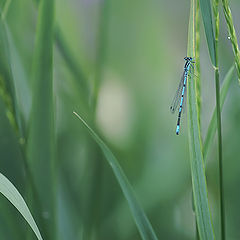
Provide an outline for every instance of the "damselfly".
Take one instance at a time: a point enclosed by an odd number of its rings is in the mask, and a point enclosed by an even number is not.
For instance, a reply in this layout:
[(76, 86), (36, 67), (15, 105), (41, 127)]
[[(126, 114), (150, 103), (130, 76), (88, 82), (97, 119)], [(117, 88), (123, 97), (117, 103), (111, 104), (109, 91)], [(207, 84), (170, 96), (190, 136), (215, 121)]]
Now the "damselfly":
[(170, 107), (170, 111), (173, 113), (175, 112), (177, 107), (180, 101), (180, 103), (177, 121), (176, 134), (179, 136), (181, 115), (185, 104), (184, 105), (186, 94), (186, 85), (187, 81), (191, 68), (193, 69), (193, 64), (194, 62), (192, 57), (185, 57), (184, 60), (186, 61), (184, 67), (184, 71), (182, 77), (175, 95), (173, 99), (172, 103)]

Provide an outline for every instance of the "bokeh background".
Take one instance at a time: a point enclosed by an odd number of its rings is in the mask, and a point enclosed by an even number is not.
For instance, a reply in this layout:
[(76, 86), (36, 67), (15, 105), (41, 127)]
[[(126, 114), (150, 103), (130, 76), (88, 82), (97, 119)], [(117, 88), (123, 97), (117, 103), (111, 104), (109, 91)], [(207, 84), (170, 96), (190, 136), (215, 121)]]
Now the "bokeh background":
[[(103, 138), (114, 153), (133, 187), (138, 199), (146, 212), (159, 239), (195, 239), (195, 221), (192, 206), (192, 197), (187, 128), (187, 110), (182, 120), (180, 136), (175, 136), (175, 131), (177, 116), (170, 113), (169, 108), (182, 74), (187, 45), (187, 35), (190, 1), (137, 0), (139, 1), (115, 0), (56, 0), (55, 15), (56, 21), (74, 57), (79, 70), (90, 85), (90, 94), (86, 98), (80, 89), (81, 85), (66, 63), (56, 45), (54, 49), (54, 90), (55, 106), (57, 194), (58, 233), (61, 240), (92, 239), (138, 240), (140, 237), (126, 201), (111, 169), (95, 143), (72, 112), (77, 111)], [(228, 240), (240, 239), (239, 225), (240, 219), (240, 193), (239, 189), (240, 177), (239, 135), (240, 131), (240, 90), (235, 74), (222, 113), (223, 127), (224, 180), (226, 204), (226, 228)], [(34, 1), (29, 0), (11, 1), (6, 21), (15, 47), (13, 59), (20, 78), (15, 80), (20, 99), (21, 108), (27, 130), (31, 105), (31, 75), (37, 17), (37, 8)], [(26, 177), (23, 160), (15, 132), (8, 120), (4, 103), (0, 99), (0, 171), (12, 181), (23, 195), (27, 196), (28, 179)], [(215, 104), (215, 92), (213, 71), (208, 54), (203, 28), (201, 22), (201, 44), (200, 55), (202, 90), (202, 112), (201, 119), (202, 135), (204, 139)], [(0, 200), (0, 239), (24, 239), (29, 228), (17, 211), (1, 195)], [(208, 156), (206, 169), (207, 173), (208, 192), (216, 238), (219, 239), (219, 205), (217, 147), (215, 142)], [(220, 73), (221, 81), (233, 62), (233, 55), (223, 14), (221, 9), (220, 34)], [(236, 0), (232, 0), (230, 4), (238, 38), (240, 38), (240, 3)], [(100, 82), (95, 108), (91, 105), (95, 79)]]

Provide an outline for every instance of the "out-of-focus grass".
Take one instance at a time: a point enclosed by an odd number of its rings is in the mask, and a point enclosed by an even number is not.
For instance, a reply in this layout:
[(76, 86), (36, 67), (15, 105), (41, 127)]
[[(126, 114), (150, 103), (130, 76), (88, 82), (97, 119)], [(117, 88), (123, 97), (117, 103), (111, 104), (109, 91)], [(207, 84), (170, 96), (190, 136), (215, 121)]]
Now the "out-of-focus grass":
[(40, 208), (42, 212), (38, 213), (38, 218), (42, 231), (43, 238), (48, 239), (57, 239), (56, 224), (56, 197), (57, 187), (56, 183), (55, 150), (55, 126), (53, 84), (53, 47), (54, 25), (54, 1), (42, 0), (39, 5), (36, 34), (35, 47), (33, 57), (32, 90), (33, 94), (29, 127), (29, 133), (27, 141), (27, 163), (31, 172), (33, 182), (36, 187), (36, 194), (39, 201), (32, 200), (32, 205), (34, 209)]
[(73, 112), (81, 121), (87, 129), (101, 149), (104, 155), (112, 169), (127, 201), (128, 201), (129, 207), (131, 211), (139, 231), (141, 235), (142, 239), (157, 239), (157, 238), (153, 229), (150, 223), (143, 210), (139, 204), (134, 194), (131, 186), (127, 178), (121, 168), (117, 160), (111, 151), (103, 141), (99, 137), (88, 125), (76, 112)]
[[(141, 238), (112, 170), (106, 163), (100, 150), (72, 115), (74, 109), (97, 129), (104, 141), (115, 154), (124, 172), (128, 178), (159, 239), (195, 239), (194, 218), (191, 205), (191, 185), (186, 128), (186, 115), (183, 121), (181, 136), (175, 137), (175, 118), (169, 114), (169, 104), (176, 85), (182, 73), (183, 59), (187, 43), (187, 27), (189, 3), (158, 1), (104, 1), (91, 0), (71, 1), (67, 4), (61, 0), (56, 1), (56, 22), (54, 46), (52, 96), (44, 89), (34, 86), (32, 71), (32, 62), (36, 62), (34, 44), (39, 27), (40, 9), (31, 0), (11, 1), (5, 19), (7, 23), (13, 80), (16, 87), (16, 99), (27, 144), (34, 144), (28, 138), (33, 120), (29, 117), (30, 107), (36, 105), (34, 102), (38, 97), (40, 106), (34, 107), (35, 113), (30, 113), (37, 123), (34, 129), (45, 142), (36, 145), (36, 154), (46, 154), (44, 147), (52, 142), (52, 137), (41, 137), (47, 130), (48, 123), (42, 128), (41, 120), (50, 116), (42, 113), (42, 109), (49, 110), (55, 117), (51, 132), (55, 132), (56, 142), (56, 164), (53, 170), (58, 173), (53, 182), (47, 181), (51, 164), (45, 157), (41, 158), (43, 166), (32, 165), (35, 169), (34, 176), (48, 183), (43, 184), (44, 190), (54, 189), (48, 196), (56, 197), (57, 239), (80, 239), (86, 235), (94, 239), (137, 239)], [(234, 192), (230, 187), (226, 200), (235, 203), (227, 210), (227, 226), (231, 226), (231, 236), (237, 240), (239, 216), (235, 213), (239, 211), (237, 184), (240, 179), (237, 170), (240, 166), (239, 162), (235, 161), (238, 155), (237, 134), (239, 114), (235, 103), (240, 100), (236, 89), (230, 87), (223, 114), (223, 133), (224, 153), (227, 158), (225, 184), (233, 186)], [(19, 139), (6, 117), (0, 116), (1, 135), (0, 142), (2, 171), (21, 191), (29, 205), (33, 200), (28, 191), (36, 185), (26, 184), (30, 180), (24, 152), (24, 144), (19, 145)], [(215, 106), (213, 96), (215, 91), (212, 84), (211, 66), (203, 34), (200, 30), (201, 38), (201, 95), (203, 96), (201, 108), (201, 132), (206, 132)], [(26, 239), (28, 228), (15, 212), (7, 207), (2, 207), (0, 211), (0, 236), (9, 239)], [(208, 178), (209, 200), (214, 226), (218, 225), (219, 217), (217, 208), (218, 196), (215, 175), (216, 161), (211, 161), (217, 157), (213, 137), (209, 144)], [(36, 197), (41, 201), (36, 203), (30, 208), (44, 238), (48, 234), (41, 221), (49, 222), (51, 214), (45, 207), (46, 193)], [(232, 63), (231, 47), (224, 32), (220, 27), (219, 46), (220, 56), (225, 55), (220, 60), (220, 80)], [(93, 86), (97, 76), (100, 78), (97, 85), (96, 109), (90, 104), (94, 95)], [(41, 48), (37, 49), (41, 54), (45, 54), (50, 41), (41, 41)], [(102, 7), (107, 3), (107, 24), (101, 15)], [(103, 54), (96, 49), (99, 44), (99, 35), (103, 34), (102, 39)], [(47, 77), (40, 77), (39, 83), (51, 84)], [(1, 113), (6, 111), (7, 105), (2, 102), (0, 106)], [(50, 21), (46, 32), (53, 31)], [(8, 75), (2, 79), (7, 83), (11, 80)], [(34, 67), (42, 69), (46, 61)], [(215, 227), (215, 232), (218, 237), (219, 228)], [(5, 1), (0, 1), (0, 7), (4, 6)], [(45, 70), (37, 75), (48, 74)], [(239, 9), (239, 5), (235, 3), (234, 9)], [(237, 24), (238, 16), (233, 13)], [(19, 235), (12, 232), (13, 227)]]
[[(213, 139), (215, 135), (217, 126), (216, 117), (216, 108), (213, 113), (213, 115), (210, 122), (206, 136), (203, 147), (203, 153), (205, 164), (206, 162), (208, 151), (210, 147), (213, 143)], [(223, 85), (221, 90), (220, 99), (220, 104), (221, 110), (222, 110), (225, 99), (231, 83), (233, 79), (233, 75), (234, 67), (232, 66), (227, 73), (223, 81)]]

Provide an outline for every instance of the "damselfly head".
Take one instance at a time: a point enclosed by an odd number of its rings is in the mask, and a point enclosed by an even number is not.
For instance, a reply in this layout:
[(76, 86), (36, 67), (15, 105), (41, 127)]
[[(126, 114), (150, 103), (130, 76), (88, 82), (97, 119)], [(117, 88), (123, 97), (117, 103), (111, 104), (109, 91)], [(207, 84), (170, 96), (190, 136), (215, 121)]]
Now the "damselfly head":
[(187, 61), (192, 61), (194, 59), (191, 57), (184, 57), (184, 60)]

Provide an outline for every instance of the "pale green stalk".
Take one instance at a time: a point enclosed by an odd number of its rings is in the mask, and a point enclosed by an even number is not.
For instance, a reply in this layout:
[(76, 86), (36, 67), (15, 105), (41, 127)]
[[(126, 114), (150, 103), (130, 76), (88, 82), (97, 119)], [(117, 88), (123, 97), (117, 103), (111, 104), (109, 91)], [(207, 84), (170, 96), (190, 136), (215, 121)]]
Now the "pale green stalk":
[(239, 84), (240, 82), (240, 54), (237, 37), (236, 34), (233, 22), (233, 20), (230, 8), (228, 2), (228, 0), (222, 0), (222, 2), (224, 13), (225, 19), (228, 27), (229, 35), (230, 40), (231, 40), (233, 52), (234, 53), (236, 69), (237, 71), (238, 78)]
[(218, 144), (219, 164), (219, 181), (220, 201), (220, 215), (221, 235), (221, 240), (225, 240), (225, 224), (224, 203), (224, 196), (223, 175), (223, 167), (222, 146), (222, 137), (221, 122), (221, 118), (220, 97), (220, 85), (219, 74), (218, 53), (218, 48), (219, 28), (219, 0), (214, 0), (213, 3), (213, 7), (215, 23), (215, 40), (216, 58), (215, 75), (216, 95), (216, 99), (217, 119), (217, 124), (218, 140)]

